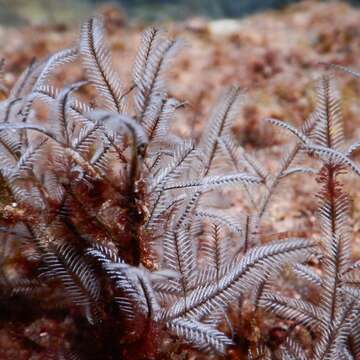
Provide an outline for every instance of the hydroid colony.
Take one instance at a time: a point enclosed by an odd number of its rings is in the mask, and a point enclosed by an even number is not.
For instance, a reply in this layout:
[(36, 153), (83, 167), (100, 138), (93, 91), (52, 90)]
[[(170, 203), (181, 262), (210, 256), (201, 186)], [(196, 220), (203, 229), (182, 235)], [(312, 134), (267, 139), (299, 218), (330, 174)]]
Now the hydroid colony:
[[(153, 27), (145, 31), (134, 63), (131, 82), (126, 84), (120, 80), (112, 64), (101, 18), (92, 18), (82, 25), (79, 45), (75, 48), (63, 50), (42, 61), (32, 63), (19, 79), (0, 106), (1, 239), (0, 255), (1, 305), (4, 311), (13, 311), (15, 303), (26, 303), (38, 319), (45, 314), (74, 319), (75, 328), (63, 343), (33, 350), (45, 359), (180, 359), (179, 346), (197, 351), (197, 357), (267, 359), (356, 359), (360, 357), (359, 314), (359, 263), (351, 260), (350, 200), (342, 185), (342, 176), (350, 171), (360, 176), (360, 168), (351, 158), (360, 147), (359, 143), (345, 146), (339, 98), (333, 76), (324, 75), (318, 82), (316, 108), (300, 129), (275, 119), (267, 121), (289, 131), (293, 144), (284, 154), (276, 171), (272, 173), (238, 145), (230, 130), (239, 113), (243, 92), (237, 87), (226, 88), (213, 109), (200, 139), (182, 139), (170, 130), (176, 110), (184, 104), (169, 96), (166, 89), (166, 73), (182, 42), (170, 38), (162, 31)], [(272, 235), (273, 241), (264, 241), (260, 228), (273, 194), (280, 190), (284, 178), (299, 174), (316, 177), (318, 184), (318, 221), (321, 236), (310, 238)], [(207, 194), (222, 191), (229, 186), (241, 191), (249, 213), (239, 213), (238, 209), (219, 210), (210, 205)], [(250, 340), (242, 335), (241, 323), (247, 320), (250, 328), (260, 316), (265, 322), (274, 316), (285, 319), (288, 327)], [(85, 70), (86, 80), (57, 89), (52, 84), (52, 76), (70, 63), (77, 63)], [(310, 291), (287, 293), (273, 282), (286, 269)], [(80, 94), (83, 87), (92, 87), (96, 92), (95, 103), (87, 103)], [(315, 159), (314, 168), (298, 162), (299, 154), (305, 152)], [(245, 319), (244, 302), (252, 304), (251, 318)]]

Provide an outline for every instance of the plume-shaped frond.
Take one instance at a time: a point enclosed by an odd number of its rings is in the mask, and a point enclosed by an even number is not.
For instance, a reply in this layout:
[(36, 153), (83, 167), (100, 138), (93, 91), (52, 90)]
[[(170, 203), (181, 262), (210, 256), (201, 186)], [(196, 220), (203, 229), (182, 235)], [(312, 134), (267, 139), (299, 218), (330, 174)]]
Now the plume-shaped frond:
[(84, 23), (81, 30), (80, 49), (80, 53), (89, 81), (93, 83), (102, 99), (105, 109), (116, 112), (122, 113), (124, 109), (122, 98), (122, 86), (118, 76), (112, 66), (110, 51), (105, 41), (104, 30), (102, 20), (98, 17), (93, 17)]
[(98, 280), (90, 266), (81, 257), (74, 248), (67, 244), (59, 244), (56, 242), (52, 242), (47, 247), (43, 256), (43, 260), (46, 266), (47, 270), (44, 274), (47, 278), (52, 279), (54, 278), (60, 280), (65, 290), (74, 303), (84, 306), (89, 306), (91, 302), (98, 300), (100, 293), (100, 286)]
[(179, 228), (179, 229), (170, 230), (165, 234), (163, 242), (164, 259), (165, 267), (180, 274), (180, 280), (183, 293), (186, 295), (191, 286), (195, 276), (196, 276), (196, 267), (195, 252), (193, 240), (187, 230)]
[(227, 347), (233, 344), (232, 340), (227, 337), (221, 332), (211, 327), (197, 321), (186, 319), (175, 319), (167, 322), (166, 324), (169, 330), (181, 338), (192, 344), (197, 348), (206, 351), (212, 350), (218, 353), (224, 353)]
[(137, 87), (142, 85), (144, 75), (150, 59), (150, 57), (153, 53), (155, 48), (158, 46), (163, 34), (162, 30), (154, 27), (150, 27), (143, 32), (141, 42), (138, 49), (134, 62), (132, 73), (134, 83)]
[(207, 237), (205, 242), (203, 243), (202, 248), (205, 264), (211, 268), (215, 269), (217, 281), (219, 281), (221, 274), (222, 270), (228, 262), (230, 256), (229, 252), (229, 246), (228, 241), (224, 233), (219, 224), (214, 223), (211, 227), (211, 233)]
[(128, 265), (118, 256), (114, 250), (100, 245), (88, 250), (88, 254), (94, 257), (100, 262), (111, 278), (115, 280), (117, 288), (121, 291), (121, 296), (116, 297), (116, 301), (119, 306), (121, 311), (130, 319), (133, 319), (137, 312), (139, 311), (149, 317), (152, 318), (156, 316), (158, 311), (158, 303), (149, 280), (149, 276), (145, 271)]
[(282, 173), (281, 178), (284, 178), (290, 175), (299, 174), (308, 174), (313, 175), (317, 174), (318, 171), (316, 169), (308, 167), (292, 167)]
[(218, 145), (219, 138), (221, 138), (228, 133), (231, 127), (238, 116), (243, 99), (243, 94), (239, 88), (235, 87), (231, 87), (222, 94), (219, 99), (213, 110), (212, 110), (210, 118), (203, 133), (199, 143), (199, 148), (204, 152), (205, 158), (205, 175), (207, 175), (213, 161)]
[(304, 145), (313, 145), (313, 144), (310, 138), (300, 130), (299, 130), (285, 121), (281, 121), (277, 119), (271, 118), (266, 118), (265, 120), (271, 124), (287, 130), (297, 137)]
[(289, 261), (296, 261), (309, 255), (309, 252), (314, 249), (314, 245), (308, 241), (301, 239), (292, 239), (290, 240), (263, 246), (252, 249), (239, 261), (234, 261), (234, 264), (223, 278), (221, 278), (217, 285), (211, 285), (200, 287), (190, 293), (186, 299), (180, 299), (169, 309), (163, 313), (163, 317), (167, 319), (171, 319), (186, 315), (196, 318), (203, 316), (220, 307), (226, 308), (229, 304), (233, 300), (250, 287), (259, 282), (265, 275), (266, 271), (270, 268), (274, 271), (281, 268), (283, 264)]
[[(290, 149), (283, 157), (280, 162), (280, 166), (276, 172), (272, 177), (272, 179), (268, 187), (267, 192), (262, 201), (259, 211), (259, 217), (261, 218), (265, 212), (274, 193), (279, 184), (281, 179), (288, 170), (297, 156), (302, 147), (303, 142), (307, 143), (308, 139), (309, 139), (313, 132), (318, 118), (316, 112), (312, 112), (301, 128), (300, 131), (295, 134), (299, 133), (300, 135), (299, 141), (293, 145)], [(284, 123), (278, 121), (274, 119), (267, 119), (269, 122), (282, 127)]]
[(52, 123), (51, 125), (54, 130), (59, 141), (64, 144), (70, 144), (69, 126), (69, 121), (68, 117), (69, 115), (67, 109), (69, 105), (69, 98), (73, 92), (79, 89), (79, 87), (83, 86), (87, 82), (79, 82), (63, 89), (56, 97), (56, 103), (53, 108), (53, 112), (50, 116)]
[(46, 60), (43, 62), (43, 66), (40, 73), (37, 78), (36, 82), (33, 87), (34, 90), (36, 90), (40, 87), (46, 85), (50, 76), (53, 75), (57, 68), (66, 64), (73, 62), (78, 56), (78, 52), (77, 48), (72, 48), (70, 49), (60, 50), (60, 51), (52, 55)]
[(143, 75), (141, 78), (136, 80), (136, 86), (134, 94), (134, 101), (137, 120), (145, 126), (145, 128), (149, 129), (153, 128), (155, 122), (161, 111), (161, 109), (166, 98), (165, 77), (165, 73), (168, 68), (171, 59), (179, 48), (181, 42), (177, 40), (164, 39), (155, 46), (150, 45), (149, 53), (148, 53), (146, 61), (141, 65), (144, 67), (142, 71)]
[(320, 80), (317, 87), (317, 115), (319, 118), (314, 132), (316, 144), (322, 146), (330, 148), (341, 152), (344, 142), (344, 136), (343, 125), (340, 110), (340, 98), (332, 77), (327, 76), (323, 76)]
[(321, 324), (322, 318), (322, 311), (312, 304), (302, 300), (298, 300), (283, 296), (278, 294), (272, 293), (265, 293), (260, 301), (260, 305), (269, 311), (283, 318), (296, 321), (297, 324), (301, 324), (305, 326), (309, 326), (310, 328), (315, 329)]
[(163, 100), (157, 114), (149, 118), (149, 120), (144, 123), (144, 127), (150, 141), (161, 140), (168, 135), (170, 128), (170, 122), (172, 119), (176, 110), (180, 106), (179, 103), (176, 99), (172, 98), (168, 98)]
[(294, 271), (296, 275), (312, 284), (317, 286), (321, 286), (322, 280), (320, 276), (313, 270), (308, 266), (301, 264), (297, 264), (293, 267), (293, 271)]
[(87, 154), (91, 149), (91, 147), (95, 145), (99, 135), (100, 129), (102, 128), (102, 124), (99, 122), (95, 122), (97, 123), (90, 123), (81, 128), (78, 135), (73, 139), (72, 146), (73, 148), (83, 154)]
[(305, 147), (307, 150), (321, 158), (324, 162), (341, 165), (347, 167), (357, 175), (360, 176), (360, 167), (354, 162), (341, 152), (328, 148), (320, 146), (313, 145), (309, 145)]
[(321, 172), (318, 180), (323, 186), (319, 196), (320, 205), (319, 216), (323, 240), (324, 254), (323, 267), (324, 275), (322, 283), (322, 301), (321, 305), (329, 323), (335, 320), (342, 306), (342, 297), (340, 292), (341, 274), (347, 270), (350, 258), (350, 250), (349, 246), (350, 238), (350, 232), (348, 220), (349, 212), (349, 201), (347, 196), (343, 191), (336, 177), (338, 172), (336, 169), (324, 167)]
[(342, 309), (337, 314), (336, 318), (333, 323), (329, 326), (325, 327), (323, 331), (322, 336), (319, 340), (315, 345), (314, 353), (315, 353), (314, 359), (318, 360), (328, 360), (335, 359), (339, 358), (339, 352), (346, 343), (351, 332), (352, 324), (356, 316), (359, 312), (359, 308), (355, 306), (355, 301), (353, 300), (343, 305)]
[[(286, 129), (295, 135), (299, 140), (303, 142), (303, 146), (308, 152), (317, 156), (326, 163), (331, 163), (336, 164), (343, 165), (349, 168), (356, 174), (360, 177), (360, 167), (354, 162), (345, 154), (339, 151), (329, 147), (318, 145), (314, 143), (305, 135), (303, 133), (287, 123), (274, 119), (266, 119), (271, 123), (278, 126)], [(337, 139), (336, 143), (342, 144), (341, 140)]]
[(336, 64), (326, 64), (326, 65), (331, 67), (337, 70), (342, 70), (340, 71), (346, 72), (356, 77), (360, 77), (360, 72), (358, 71), (353, 70), (347, 67)]
[(194, 213), (194, 217), (204, 218), (208, 219), (223, 226), (236, 233), (243, 233), (243, 230), (241, 224), (238, 219), (235, 218), (231, 216), (217, 212), (205, 210), (206, 209), (197, 209)]
[(196, 157), (200, 155), (195, 149), (193, 143), (189, 141), (185, 141), (175, 148), (174, 156), (166, 166), (160, 170), (154, 179), (153, 189), (156, 190), (161, 191), (165, 188), (166, 183), (177, 178), (185, 172), (188, 168), (194, 164)]
[(190, 180), (188, 181), (171, 183), (164, 188), (164, 190), (183, 189), (193, 189), (199, 191), (206, 191), (214, 188), (219, 187), (226, 185), (235, 185), (241, 183), (256, 184), (261, 182), (261, 179), (256, 176), (245, 173), (240, 173), (236, 174), (233, 174), (221, 176), (208, 176), (198, 180)]
[(108, 246), (100, 245), (95, 245), (95, 246), (87, 250), (86, 254), (93, 257), (103, 265), (114, 263), (123, 264), (124, 262), (118, 255), (116, 250)]

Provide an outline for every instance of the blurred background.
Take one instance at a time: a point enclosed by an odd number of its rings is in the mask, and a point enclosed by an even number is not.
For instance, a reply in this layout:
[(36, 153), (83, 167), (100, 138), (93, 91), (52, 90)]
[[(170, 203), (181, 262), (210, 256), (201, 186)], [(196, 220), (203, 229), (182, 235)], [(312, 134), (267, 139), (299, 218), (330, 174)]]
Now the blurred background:
[[(159, 21), (175, 19), (182, 20), (190, 16), (199, 15), (214, 18), (242, 17), (266, 9), (280, 9), (290, 4), (300, 2), (297, 0), (114, 0), (110, 1), (106, 0), (0, 0), (0, 24), (15, 25), (23, 24), (27, 22), (36, 23), (42, 23), (55, 20), (65, 22), (72, 21), (86, 15), (105, 3), (112, 4), (121, 8), (126, 14), (128, 18), (143, 21)], [(360, 0), (349, 0), (353, 5), (360, 4)]]

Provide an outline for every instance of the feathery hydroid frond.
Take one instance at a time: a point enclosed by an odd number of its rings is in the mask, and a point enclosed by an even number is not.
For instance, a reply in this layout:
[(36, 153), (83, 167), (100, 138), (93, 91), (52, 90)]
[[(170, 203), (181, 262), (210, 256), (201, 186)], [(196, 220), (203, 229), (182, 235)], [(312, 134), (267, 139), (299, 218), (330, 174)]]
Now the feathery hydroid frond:
[(311, 243), (302, 239), (292, 239), (277, 244), (267, 245), (251, 249), (244, 258), (239, 261), (219, 282), (217, 286), (211, 285), (201, 287), (192, 291), (186, 299), (181, 299), (173, 305), (170, 309), (163, 313), (164, 319), (173, 319), (182, 316), (190, 316), (196, 318), (206, 315), (211, 311), (223, 306), (225, 307), (239, 295), (261, 280), (269, 266), (273, 270), (281, 268), (286, 262), (291, 261), (298, 260), (308, 255), (310, 251), (314, 249), (314, 245)]
[(260, 305), (269, 311), (281, 317), (292, 320), (295, 320), (297, 324), (302, 324), (305, 326), (310, 326), (310, 328), (315, 328), (321, 323), (323, 316), (322, 311), (313, 305), (302, 300), (298, 300), (282, 296), (277, 294), (271, 293), (265, 293), (262, 297), (260, 301)]
[(193, 320), (183, 319), (175, 319), (167, 322), (166, 324), (170, 331), (183, 338), (188, 342), (192, 344), (196, 347), (204, 351), (214, 350), (219, 353), (225, 353), (225, 348), (233, 344), (233, 342), (221, 332), (211, 327), (199, 322)]
[(99, 17), (93, 17), (84, 23), (81, 30), (80, 49), (80, 55), (89, 80), (93, 83), (102, 99), (105, 109), (111, 111), (122, 113), (124, 109), (124, 106), (122, 100), (122, 85), (117, 74), (113, 69), (110, 51), (105, 41), (103, 23)]

